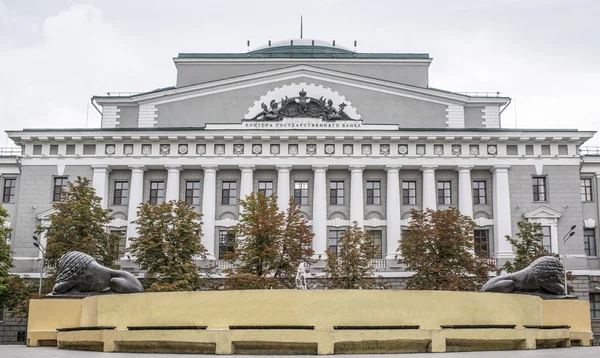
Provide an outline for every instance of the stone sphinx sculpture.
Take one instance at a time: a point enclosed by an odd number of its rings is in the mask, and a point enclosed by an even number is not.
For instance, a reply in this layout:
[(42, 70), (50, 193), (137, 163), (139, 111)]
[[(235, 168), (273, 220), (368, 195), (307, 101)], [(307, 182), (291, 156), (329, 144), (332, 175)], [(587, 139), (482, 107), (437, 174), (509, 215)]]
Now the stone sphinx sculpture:
[(94, 258), (84, 253), (75, 251), (71, 251), (63, 255), (59, 261), (57, 279), (51, 296), (84, 296), (98, 294), (129, 293), (144, 292), (143, 288), (139, 280), (129, 273), (124, 271), (111, 269), (98, 264)]
[(545, 256), (537, 259), (527, 267), (515, 273), (494, 277), (484, 284), (481, 290), (483, 292), (520, 293), (527, 293), (542, 296), (559, 296), (564, 294), (563, 277), (563, 265), (557, 258), (550, 256)]

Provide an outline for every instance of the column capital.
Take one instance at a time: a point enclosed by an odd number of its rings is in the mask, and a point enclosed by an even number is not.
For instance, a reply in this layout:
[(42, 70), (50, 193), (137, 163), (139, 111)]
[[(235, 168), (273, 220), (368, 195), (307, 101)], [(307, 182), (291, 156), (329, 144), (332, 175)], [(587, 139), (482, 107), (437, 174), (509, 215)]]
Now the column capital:
[(460, 173), (461, 172), (469, 172), (475, 167), (472, 165), (459, 165), (458, 167), (457, 165), (456, 171)]
[(503, 173), (507, 173), (511, 165), (494, 165), (492, 169), (491, 170), (492, 173), (500, 172)]
[(144, 165), (128, 165), (128, 166), (132, 171), (133, 172), (142, 172), (146, 171), (146, 166)]
[(323, 171), (323, 172), (327, 171), (328, 167), (328, 165), (313, 165), (312, 167), (313, 171), (318, 172)]
[(164, 166), (169, 172), (173, 171), (177, 171), (178, 172), (182, 170), (182, 166), (180, 165), (166, 165)]
[(217, 165), (202, 165), (201, 167), (204, 171), (206, 173), (210, 172), (212, 173), (216, 173), (218, 170), (219, 169)]
[(288, 172), (292, 170), (292, 165), (276, 165), (276, 170), (279, 172)]
[(402, 166), (403, 165), (388, 165), (385, 167), (385, 171), (387, 171), (389, 173), (399, 172), (401, 170)]
[(437, 168), (439, 166), (435, 165), (423, 165), (422, 167), (421, 165), (420, 171), (425, 172), (434, 172)]
[(109, 174), (112, 170), (110, 166), (105, 164), (92, 164), (91, 167), (94, 171), (95, 172), (100, 172), (105, 171)]
[(364, 170), (366, 166), (364, 165), (349, 165), (349, 171), (353, 173), (356, 172), (360, 172), (361, 174)]
[(253, 165), (239, 165), (239, 168), (241, 172), (253, 172), (255, 170), (255, 166)]

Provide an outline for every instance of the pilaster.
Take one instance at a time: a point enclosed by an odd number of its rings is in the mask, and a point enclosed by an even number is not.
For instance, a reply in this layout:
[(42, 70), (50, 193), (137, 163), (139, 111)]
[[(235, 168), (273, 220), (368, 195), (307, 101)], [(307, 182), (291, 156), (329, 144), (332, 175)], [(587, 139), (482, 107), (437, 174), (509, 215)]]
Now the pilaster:
[(458, 208), (461, 214), (473, 218), (473, 200), (471, 178), (471, 171), (474, 166), (458, 166), (456, 170), (458, 171), (458, 175), (459, 187), (458, 194), (459, 198), (458, 203)]
[(435, 171), (438, 165), (427, 165), (423, 166), (419, 169), (423, 172), (423, 210), (429, 209), (433, 210), (437, 210), (436, 196), (436, 192)]
[(363, 197), (364, 193), (363, 186), (363, 172), (366, 166), (362, 165), (349, 165), (349, 171), (351, 172), (350, 211), (350, 219), (351, 223), (356, 221), (361, 228), (363, 226), (364, 214), (364, 202)]
[(218, 166), (214, 165), (206, 165), (201, 167), (204, 171), (202, 206), (203, 235), (202, 242), (208, 253), (208, 259), (215, 259), (215, 243), (216, 239), (215, 232), (216, 206), (216, 174), (218, 170)]
[(164, 165), (168, 172), (166, 190), (165, 201), (178, 200), (179, 198), (179, 184), (180, 172), (182, 169), (181, 165)]
[(394, 259), (397, 254), (397, 250), (401, 239), (401, 226), (400, 222), (401, 218), (401, 203), (399, 179), (399, 173), (401, 166), (388, 166), (384, 169), (387, 171), (387, 183), (386, 214), (386, 219), (387, 223), (386, 230), (386, 259)]
[(126, 243), (126, 248), (128, 249), (131, 243), (130, 241), (132, 237), (138, 237), (137, 225), (131, 223), (138, 218), (137, 214), (138, 206), (143, 202), (143, 195), (144, 173), (147, 168), (143, 165), (129, 165), (131, 172), (131, 176), (130, 195), (128, 207), (128, 219)]
[(93, 172), (93, 176), (92, 185), (95, 190), (97, 196), (101, 197), (101, 205), (103, 209), (108, 209), (109, 185), (109, 174), (111, 171), (110, 165), (92, 165)]
[(291, 165), (278, 165), (276, 167), (278, 175), (277, 184), (277, 198), (278, 207), (280, 211), (287, 211), (289, 205), (290, 193), (290, 174), (292, 167)]
[(511, 235), (511, 218), (510, 195), (509, 187), (508, 172), (510, 165), (497, 165), (492, 168), (493, 180), (493, 203), (494, 225), (494, 237), (496, 244), (494, 256), (496, 258), (510, 259), (514, 258), (512, 246), (505, 238), (506, 235)]
[(326, 172), (329, 166), (325, 165), (313, 165), (314, 177), (313, 204), (313, 213), (312, 218), (314, 238), (313, 239), (313, 249), (316, 257), (322, 256), (324, 257), (327, 245), (327, 195)]

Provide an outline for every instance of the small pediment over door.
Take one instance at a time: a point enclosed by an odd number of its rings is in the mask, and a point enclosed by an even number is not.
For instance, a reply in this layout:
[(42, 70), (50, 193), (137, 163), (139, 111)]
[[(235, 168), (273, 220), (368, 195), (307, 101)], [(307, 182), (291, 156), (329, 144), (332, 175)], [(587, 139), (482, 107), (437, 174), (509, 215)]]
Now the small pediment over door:
[(557, 219), (561, 217), (562, 213), (552, 209), (544, 206), (536, 209), (524, 214), (523, 215), (524, 218), (529, 219), (544, 218), (549, 219)]

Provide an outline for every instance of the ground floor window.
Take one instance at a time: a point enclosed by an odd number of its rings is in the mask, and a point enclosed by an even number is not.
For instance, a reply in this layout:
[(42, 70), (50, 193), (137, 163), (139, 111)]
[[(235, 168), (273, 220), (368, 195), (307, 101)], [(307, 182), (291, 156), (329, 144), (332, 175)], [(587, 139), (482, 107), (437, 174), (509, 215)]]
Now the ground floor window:
[(329, 231), (328, 240), (328, 244), (329, 250), (330, 252), (338, 254), (339, 252), (339, 239), (342, 238), (345, 231), (343, 230), (331, 230)]
[(591, 318), (600, 318), (600, 293), (590, 293), (589, 296)]
[(587, 256), (597, 256), (595, 236), (595, 229), (584, 229), (584, 245), (585, 251)]
[(382, 259), (382, 231), (380, 230), (371, 230), (367, 231), (367, 233), (371, 238), (374, 251), (374, 254), (373, 259)]
[(552, 253), (551, 236), (551, 227), (549, 226), (542, 226), (541, 231), (543, 235), (543, 246), (547, 253)]
[(475, 254), (481, 257), (489, 257), (489, 230), (485, 229), (475, 229), (474, 232), (474, 250)]
[(225, 260), (227, 253), (234, 251), (234, 240), (235, 236), (231, 231), (225, 230), (219, 230), (219, 260)]
[(119, 238), (118, 253), (118, 257), (117, 259), (125, 256), (126, 250), (126, 231), (122, 230), (115, 230), (111, 232), (118, 235), (119, 235), (120, 239)]

